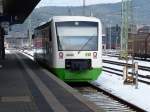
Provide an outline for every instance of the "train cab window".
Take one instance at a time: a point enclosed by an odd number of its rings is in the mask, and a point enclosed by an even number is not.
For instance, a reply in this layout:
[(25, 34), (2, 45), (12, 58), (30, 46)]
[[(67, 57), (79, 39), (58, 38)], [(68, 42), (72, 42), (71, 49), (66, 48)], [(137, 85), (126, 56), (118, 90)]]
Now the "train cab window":
[(57, 22), (56, 24), (57, 32), (58, 38), (57, 36), (58, 46), (58, 50), (63, 51), (97, 51), (98, 49), (98, 22), (78, 21), (70, 21), (68, 22)]

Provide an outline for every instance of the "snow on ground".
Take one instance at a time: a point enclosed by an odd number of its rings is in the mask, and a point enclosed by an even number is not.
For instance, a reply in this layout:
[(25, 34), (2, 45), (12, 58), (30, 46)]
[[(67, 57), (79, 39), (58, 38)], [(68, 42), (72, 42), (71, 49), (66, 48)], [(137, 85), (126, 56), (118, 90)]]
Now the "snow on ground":
[(22, 51), (32, 56), (34, 55), (34, 51), (32, 50), (26, 50)]
[(33, 51), (29, 51), (25, 50), (27, 51), (18, 51), (20, 52), (31, 59), (32, 60), (34, 60), (33, 53), (34, 55)]
[(100, 87), (104, 88), (117, 96), (118, 96), (123, 99), (128, 101), (133, 104), (138, 106), (146, 110), (146, 111), (150, 111), (150, 96), (149, 98), (150, 90), (150, 86), (142, 83), (139, 83), (138, 89), (135, 89), (135, 86), (131, 85), (124, 85), (123, 82), (123, 78), (106, 72), (103, 72), (101, 76), (100, 76), (96, 82), (96, 83), (101, 86)]
[(119, 76), (113, 75), (109, 73), (105, 72), (103, 72), (101, 76), (100, 76), (96, 82), (96, 83), (101, 86), (100, 87), (104, 88), (117, 96), (118, 96), (123, 99), (129, 101), (129, 102), (138, 106), (146, 110), (146, 111), (150, 111), (150, 96), (149, 98), (150, 90), (150, 86), (142, 83), (139, 83), (138, 89), (135, 89), (135, 86), (131, 85), (124, 85), (123, 82), (123, 78)]
[(6, 49), (5, 52), (6, 54), (10, 54), (11, 53), (10, 50)]
[[(112, 74), (107, 72), (103, 72), (101, 76), (99, 77), (97, 81), (93, 82), (95, 83), (101, 87), (112, 93), (117, 96), (118, 96), (123, 99), (130, 102), (131, 103), (140, 107), (147, 111), (150, 111), (150, 96), (150, 86), (146, 84), (138, 82), (138, 90), (137, 88), (136, 90), (134, 85), (124, 85), (123, 82), (123, 77)], [(115, 65), (103, 63), (103, 66), (106, 66), (116, 68), (122, 70), (123, 70), (123, 67)], [(116, 61), (120, 62), (117, 58), (108, 56), (103, 56), (103, 59), (109, 60)], [(149, 66), (150, 66), (150, 62), (148, 62), (136, 60), (140, 65)], [(139, 74), (148, 75), (150, 75), (150, 72), (139, 70)], [(122, 62), (124, 62), (124, 61), (120, 61)]]

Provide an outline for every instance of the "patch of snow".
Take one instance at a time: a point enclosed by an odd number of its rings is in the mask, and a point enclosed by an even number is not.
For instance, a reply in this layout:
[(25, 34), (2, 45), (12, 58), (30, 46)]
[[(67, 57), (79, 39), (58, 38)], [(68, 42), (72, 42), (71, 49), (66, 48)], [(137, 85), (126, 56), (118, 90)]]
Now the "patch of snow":
[(11, 51), (6, 49), (5, 52), (7, 54), (11, 54)]
[(106, 72), (103, 72), (101, 76), (100, 76), (96, 82), (98, 84), (103, 88), (104, 88), (110, 91), (114, 94), (125, 100), (130, 102), (131, 103), (136, 105), (146, 110), (146, 111), (150, 111), (150, 102), (149, 104), (150, 99), (149, 95), (150, 91), (150, 86), (146, 84), (140, 83), (139, 82), (139, 86), (138, 89), (135, 89), (135, 86), (131, 85), (124, 85), (123, 82), (123, 78)]
[(32, 60), (34, 60), (34, 57), (27, 52), (28, 53), (26, 53), (22, 51), (18, 51), (23, 54)]
[[(150, 85), (145, 84), (140, 82), (138, 82), (138, 89), (135, 89), (135, 85), (127, 85), (123, 84), (123, 77), (115, 75), (115, 74), (110, 73), (106, 72), (102, 72), (102, 75), (93, 83), (95, 83), (101, 87), (104, 88), (112, 93), (117, 96), (133, 104), (138, 106), (138, 107), (142, 108), (147, 111), (150, 111), (150, 96), (149, 98), (150, 90)], [(103, 59), (113, 61), (122, 62), (126, 62), (122, 60), (117, 59), (119, 58), (107, 56), (103, 56)], [(123, 70), (123, 66), (114, 65), (110, 64), (103, 63), (103, 67), (104, 66), (115, 68), (121, 70)], [(150, 66), (150, 62), (148, 62), (136, 60), (139, 64), (139, 65), (146, 66)], [(139, 74), (144, 75), (149, 75), (150, 73), (150, 72), (141, 70), (138, 70)], [(150, 81), (149, 79), (145, 79), (145, 80)], [(131, 63), (130, 61), (129, 63)]]

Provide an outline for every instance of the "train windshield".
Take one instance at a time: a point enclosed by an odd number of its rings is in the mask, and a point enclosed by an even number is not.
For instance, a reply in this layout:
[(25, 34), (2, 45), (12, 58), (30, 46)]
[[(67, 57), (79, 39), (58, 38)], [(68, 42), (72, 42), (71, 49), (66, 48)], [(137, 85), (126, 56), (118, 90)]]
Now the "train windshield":
[(97, 51), (98, 49), (98, 22), (93, 22), (77, 21), (71, 21), (69, 22), (57, 22), (56, 25), (57, 34), (58, 50), (61, 51)]

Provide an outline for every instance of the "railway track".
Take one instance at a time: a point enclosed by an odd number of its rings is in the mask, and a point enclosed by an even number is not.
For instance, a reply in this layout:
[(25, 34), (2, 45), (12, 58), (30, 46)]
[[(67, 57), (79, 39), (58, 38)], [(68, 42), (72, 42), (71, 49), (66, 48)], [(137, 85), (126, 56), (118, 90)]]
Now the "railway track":
[[(123, 66), (126, 64), (122, 62), (111, 61), (109, 60), (104, 60), (103, 58), (103, 63), (107, 63), (112, 64)], [(139, 65), (139, 67), (138, 65), (139, 69), (146, 71), (149, 71), (150, 73), (150, 67), (144, 66)], [(128, 66), (131, 66), (131, 64), (128, 64)]]
[[(150, 62), (150, 59), (146, 59), (137, 57), (134, 57), (134, 59), (139, 61)], [(103, 55), (106, 56), (119, 58), (119, 55)]]
[(97, 85), (89, 84), (89, 83), (86, 85), (82, 84), (76, 85), (71, 85), (72, 87), (76, 89), (84, 96), (89, 100), (93, 102), (97, 105), (103, 108), (107, 112), (144, 112), (146, 111), (142, 109), (122, 99), (117, 97), (118, 96), (113, 95), (109, 92), (103, 89), (96, 86)]
[[(103, 67), (103, 71), (107, 72), (112, 73), (119, 76), (123, 76), (123, 70), (120, 70), (115, 68), (104, 66)], [(150, 85), (150, 76), (148, 75), (144, 76), (146, 75), (138, 74), (138, 81), (146, 84)], [(103, 60), (104, 63), (112, 64), (116, 65), (123, 66), (126, 64), (124, 63), (118, 62), (106, 60)], [(146, 66), (139, 66), (139, 69), (147, 71), (149, 71), (150, 72), (150, 67), (145, 68), (147, 69), (146, 70), (143, 68)], [(130, 71), (129, 74), (132, 74)], [(128, 65), (131, 66), (131, 64)], [(149, 70), (148, 69), (149, 68)]]
[[(103, 66), (103, 71), (117, 75), (123, 77), (123, 73), (122, 75), (123, 71), (124, 70), (120, 70), (109, 67)], [(150, 81), (146, 81), (138, 78), (138, 81), (146, 84), (150, 85)], [(113, 70), (118, 71), (118, 72), (111, 71)], [(142, 76), (143, 77), (142, 75), (139, 75), (139, 77)], [(117, 73), (120, 72), (122, 73)], [(108, 71), (108, 69), (109, 69), (109, 70)], [(130, 72), (129, 71), (129, 73), (130, 73)], [(145, 78), (146, 77), (144, 77), (144, 78)]]

